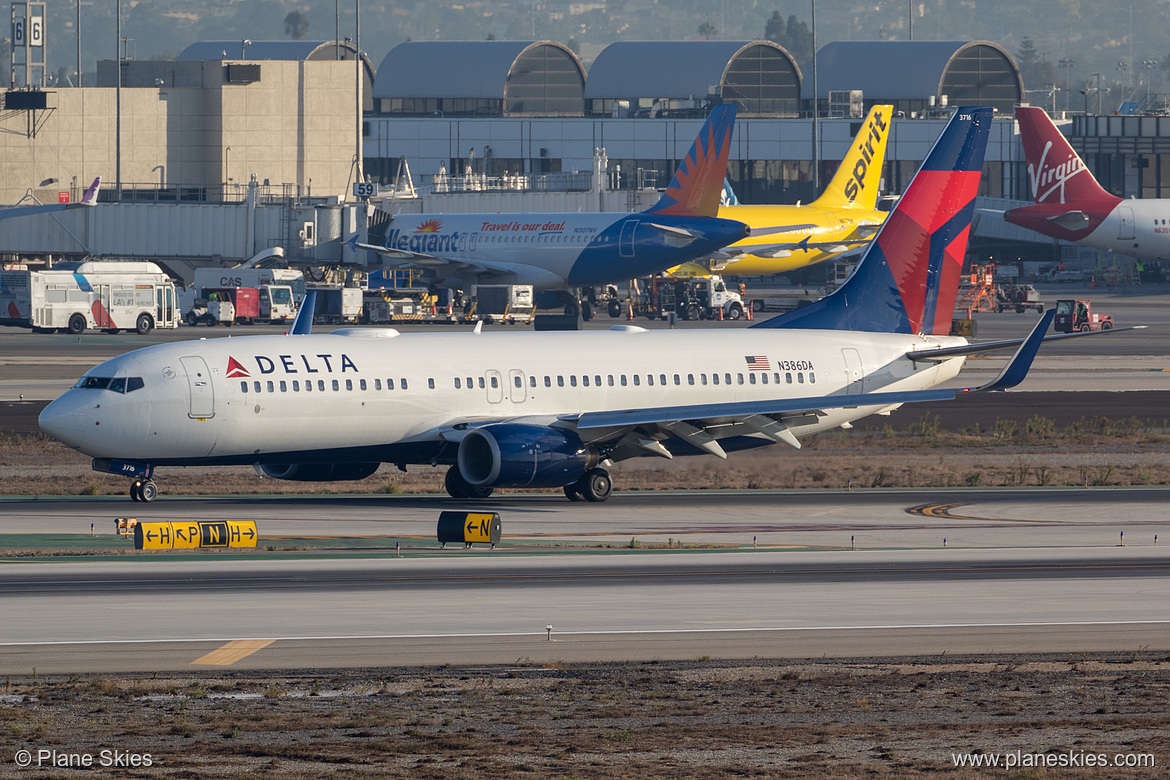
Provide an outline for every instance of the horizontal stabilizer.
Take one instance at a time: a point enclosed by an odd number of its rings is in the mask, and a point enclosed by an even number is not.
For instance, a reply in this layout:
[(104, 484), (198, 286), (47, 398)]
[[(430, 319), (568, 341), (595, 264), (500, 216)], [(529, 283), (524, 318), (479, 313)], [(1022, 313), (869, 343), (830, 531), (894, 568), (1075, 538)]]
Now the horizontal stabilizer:
[(1072, 230), (1076, 230), (1084, 228), (1090, 223), (1090, 219), (1083, 211), (1077, 210), (1073, 210), (1061, 214), (1057, 216), (1049, 217), (1048, 221), (1066, 229)]

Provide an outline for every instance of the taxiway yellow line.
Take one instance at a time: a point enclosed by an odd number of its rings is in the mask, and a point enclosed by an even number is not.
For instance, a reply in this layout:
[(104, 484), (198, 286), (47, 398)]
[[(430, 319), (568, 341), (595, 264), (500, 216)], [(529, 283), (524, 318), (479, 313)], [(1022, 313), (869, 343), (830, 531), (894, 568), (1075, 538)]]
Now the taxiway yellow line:
[(257, 639), (255, 640), (239, 640), (231, 641), (219, 648), (191, 662), (192, 665), (217, 665), (224, 666), (231, 665), (244, 658), (272, 644), (276, 640), (270, 639)]

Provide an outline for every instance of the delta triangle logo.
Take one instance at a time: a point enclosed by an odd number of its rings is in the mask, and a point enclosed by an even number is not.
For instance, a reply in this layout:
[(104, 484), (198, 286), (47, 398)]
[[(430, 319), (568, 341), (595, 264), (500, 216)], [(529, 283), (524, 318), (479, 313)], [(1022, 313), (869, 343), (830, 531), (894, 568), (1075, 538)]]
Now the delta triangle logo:
[(233, 357), (229, 356), (226, 375), (229, 378), (246, 377), (250, 377), (250, 373)]

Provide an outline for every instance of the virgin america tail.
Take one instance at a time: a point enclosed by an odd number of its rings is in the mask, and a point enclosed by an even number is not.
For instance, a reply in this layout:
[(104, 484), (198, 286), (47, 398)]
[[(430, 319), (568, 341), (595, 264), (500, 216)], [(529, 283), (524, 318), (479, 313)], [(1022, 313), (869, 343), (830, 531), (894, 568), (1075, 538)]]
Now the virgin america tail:
[(1166, 222), (1170, 204), (1167, 199), (1123, 199), (1106, 191), (1097, 181), (1068, 141), (1042, 109), (1022, 106), (1016, 110), (1034, 204), (1009, 210), (1002, 215), (1006, 221), (1051, 237), (1101, 249), (1148, 259), (1170, 259), (1170, 225)]

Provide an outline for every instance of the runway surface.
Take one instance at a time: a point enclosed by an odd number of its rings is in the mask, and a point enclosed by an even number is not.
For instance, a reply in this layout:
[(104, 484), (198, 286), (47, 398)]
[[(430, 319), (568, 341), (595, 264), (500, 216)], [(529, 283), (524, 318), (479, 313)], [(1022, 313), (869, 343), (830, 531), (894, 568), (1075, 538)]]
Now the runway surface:
[[(1170, 586), (1170, 554), (1152, 535), (1166, 531), (1168, 489), (1024, 491), (870, 491), (863, 493), (618, 494), (606, 505), (586, 506), (536, 496), (497, 502), (508, 544), (495, 550), (438, 549), (433, 537), (438, 511), (459, 504), (446, 498), (358, 497), (166, 500), (142, 508), (138, 519), (256, 518), (263, 537), (319, 534), (384, 537), (386, 544), (376, 552), (216, 555), (175, 557), (159, 554), (114, 559), (8, 560), (0, 564), (0, 673), (111, 672), (212, 668), (296, 668), (573, 661), (884, 655), (1170, 649), (1170, 615), (1164, 605)], [(0, 501), (0, 526), (7, 532), (73, 533), (126, 502), (90, 499)], [(631, 535), (646, 544), (656, 541), (736, 545), (706, 550), (629, 549)], [(405, 556), (395, 558), (390, 538), (404, 543)], [(863, 542), (848, 550), (850, 536)]]

